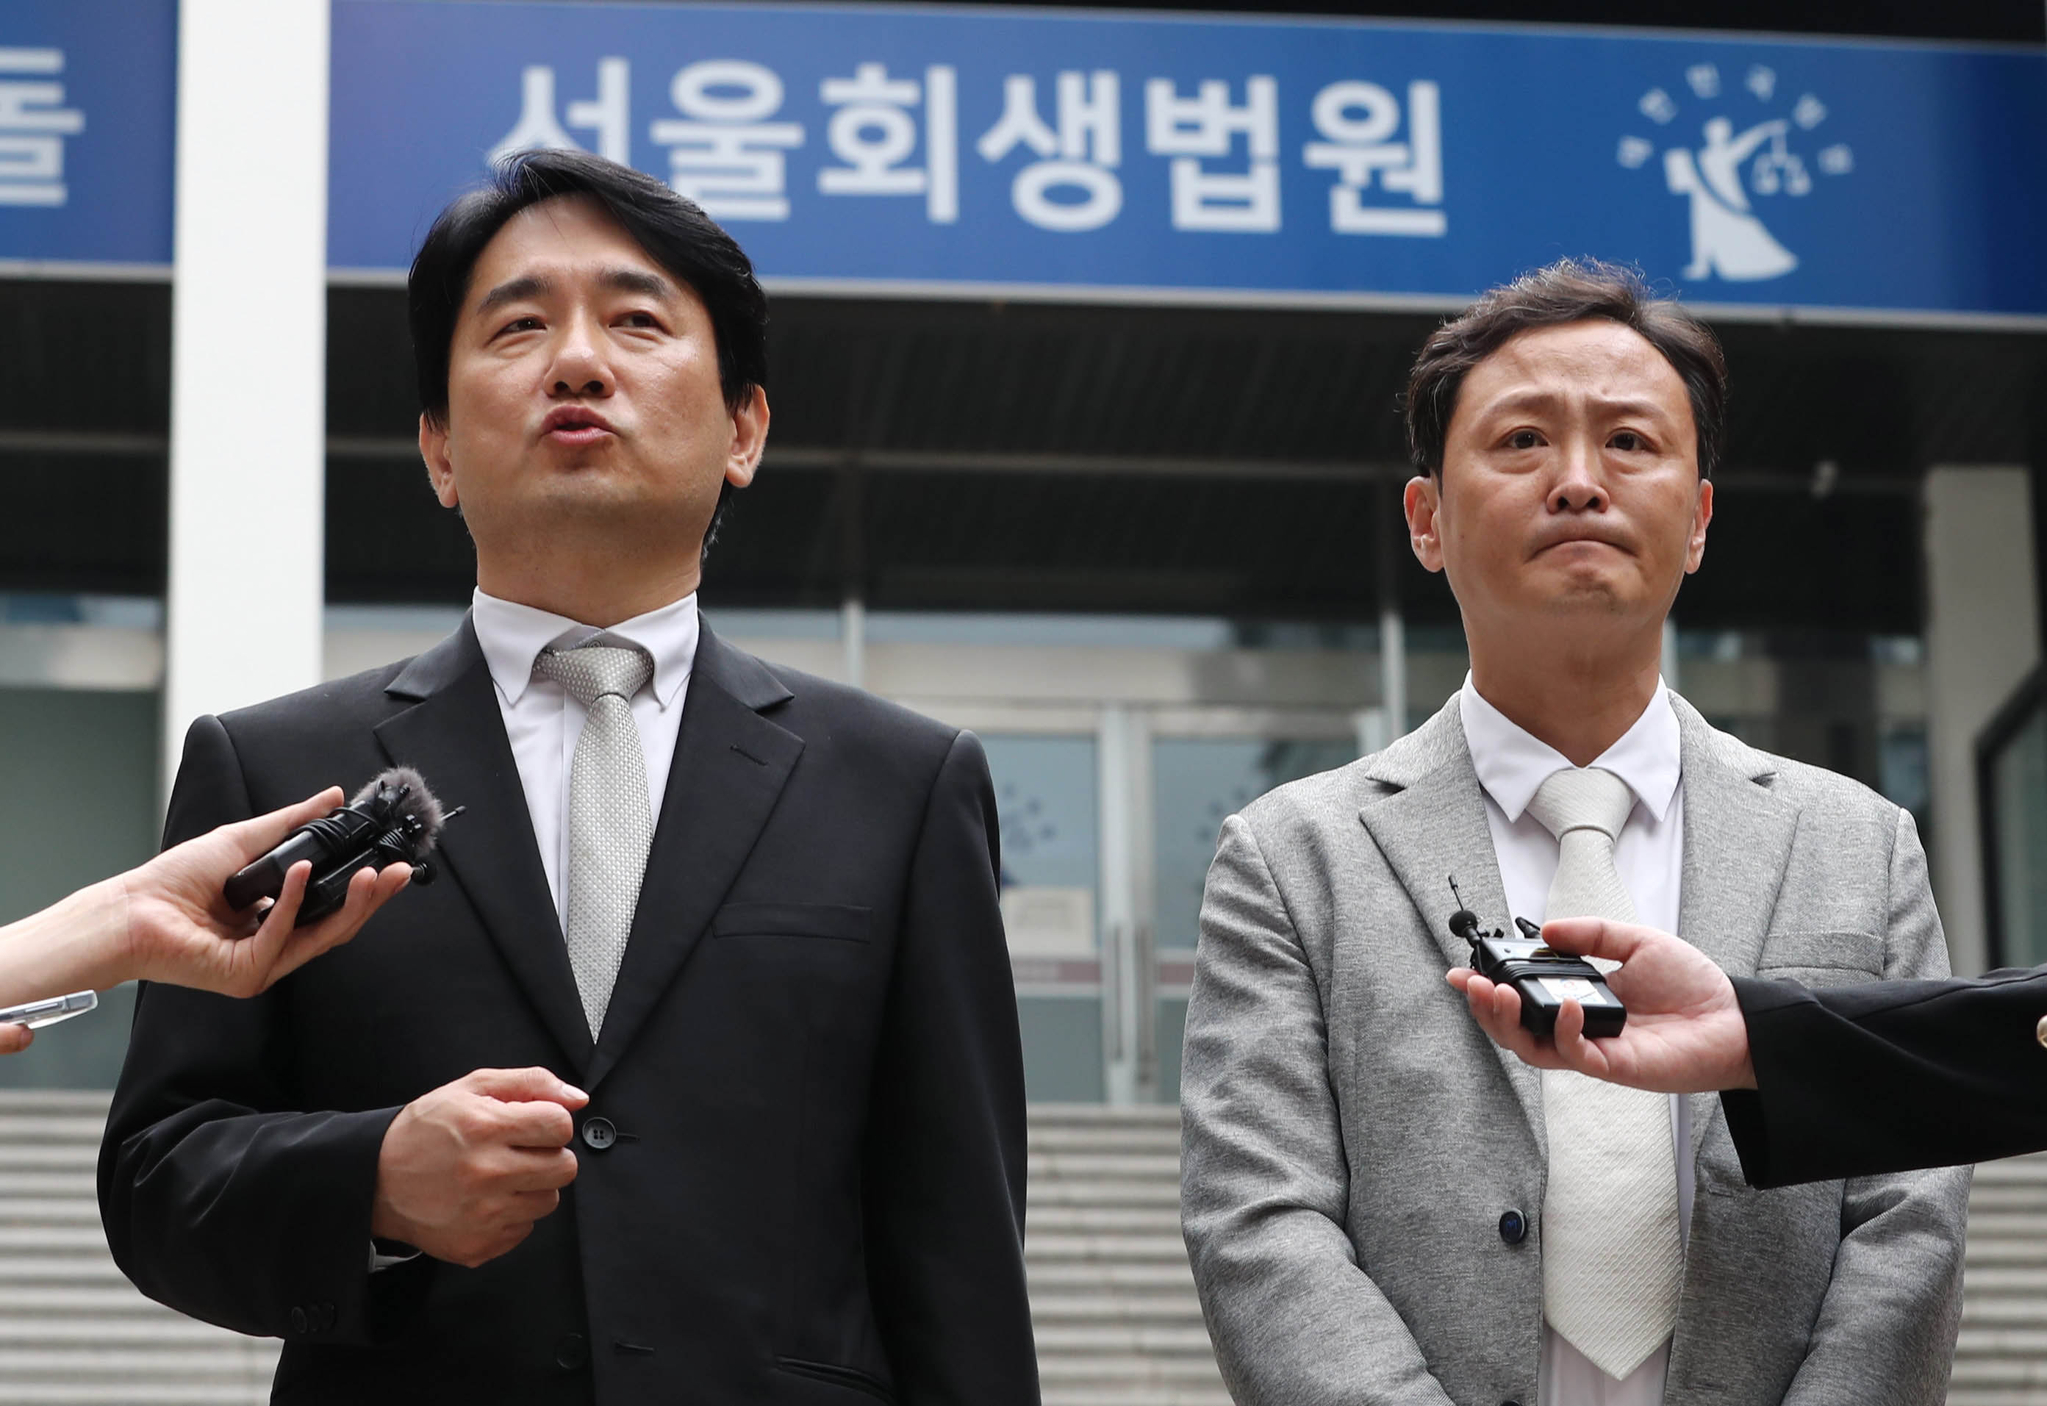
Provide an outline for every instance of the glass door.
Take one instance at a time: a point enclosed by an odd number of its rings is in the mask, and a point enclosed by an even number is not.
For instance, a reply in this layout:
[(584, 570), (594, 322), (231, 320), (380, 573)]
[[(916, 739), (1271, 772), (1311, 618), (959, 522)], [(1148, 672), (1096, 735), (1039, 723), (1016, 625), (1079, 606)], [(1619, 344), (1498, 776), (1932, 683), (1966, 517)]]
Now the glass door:
[(1098, 738), (1091, 733), (1014, 730), (983, 733), (1000, 817), (1002, 908), (1017, 992), (1028, 1097), (1034, 1102), (1101, 1102), (1104, 1098), (1100, 880)]
[(1176, 1103), (1185, 1014), (1193, 972), (1203, 885), (1223, 819), (1277, 785), (1354, 760), (1365, 725), (1357, 714), (1316, 710), (1136, 706), (1112, 702), (1093, 707), (948, 709), (948, 720), (976, 730), (988, 754), (1000, 819), (1002, 905), (1017, 995), (1028, 1095), (1033, 1102)]
[(1224, 819), (1280, 784), (1347, 764), (1360, 755), (1360, 725), (1353, 717), (1337, 713), (1220, 710), (1177, 710), (1155, 716), (1150, 747), (1152, 895), (1156, 943), (1153, 992), (1157, 1069), (1154, 1099), (1172, 1104), (1178, 1100), (1181, 1046), (1199, 931), (1199, 916), (1206, 876)]

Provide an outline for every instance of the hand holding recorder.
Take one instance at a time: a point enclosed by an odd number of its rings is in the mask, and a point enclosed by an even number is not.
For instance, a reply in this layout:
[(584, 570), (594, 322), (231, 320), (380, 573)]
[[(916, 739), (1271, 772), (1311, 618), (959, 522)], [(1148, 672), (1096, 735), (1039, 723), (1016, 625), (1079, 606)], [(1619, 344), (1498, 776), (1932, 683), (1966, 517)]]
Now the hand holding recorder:
[[(352, 938), (379, 907), (406, 885), (412, 869), (404, 863), (358, 872), (346, 883), (336, 912), (312, 925), (296, 927), (312, 866), (302, 861), (291, 865), (271, 905), (237, 910), (223, 896), (223, 886), (236, 872), (265, 855), (299, 827), (337, 809), (344, 795), (337, 787), (298, 804), (215, 830), (167, 850), (142, 866), (82, 890), (39, 913), (0, 929), (0, 1010), (86, 988), (99, 990), (133, 979), (160, 981), (242, 997), (254, 995), (306, 962)], [(27, 1047), (31, 1036), (27, 1027), (0, 1020), (0, 1055)]]
[(1710, 958), (1675, 936), (1651, 928), (1596, 918), (1569, 918), (1545, 923), (1541, 940), (1557, 951), (1621, 961), (1621, 967), (1607, 975), (1607, 983), (1628, 1009), (1625, 1029), (1612, 1038), (1592, 1039), (1585, 1035), (1585, 1009), (1575, 1000), (1564, 1001), (1551, 1038), (1544, 1038), (1523, 1026), (1520, 995), (1510, 986), (1497, 984), (1467, 968), (1452, 969), (1447, 979), (1465, 995), (1475, 1018), (1493, 1040), (1536, 1068), (1573, 1070), (1614, 1083), (1656, 1092), (1684, 1093), (1755, 1087), (1745, 1022), (1729, 978)]

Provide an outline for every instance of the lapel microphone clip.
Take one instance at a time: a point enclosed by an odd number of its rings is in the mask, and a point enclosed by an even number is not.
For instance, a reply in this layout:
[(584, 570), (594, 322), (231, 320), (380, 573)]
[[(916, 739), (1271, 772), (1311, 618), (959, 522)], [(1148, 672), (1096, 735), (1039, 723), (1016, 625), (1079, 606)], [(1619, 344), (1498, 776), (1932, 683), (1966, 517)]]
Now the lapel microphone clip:
[(393, 864), (410, 864), (413, 884), (431, 883), (437, 872), (431, 858), (442, 826), (466, 808), (444, 811), (417, 770), (398, 766), (382, 772), (345, 805), (296, 829), (278, 846), (231, 877), (222, 890), (228, 905), (239, 912), (266, 898), (274, 900), (281, 891), (287, 871), (302, 859), (314, 866), (294, 926), (307, 926), (342, 908), (353, 874), (366, 867), (383, 868)]
[(1457, 907), (1448, 920), (1449, 932), (1471, 945), (1473, 968), (1493, 983), (1512, 986), (1521, 999), (1521, 1024), (1539, 1036), (1552, 1036), (1565, 999), (1577, 1000), (1585, 1013), (1584, 1035), (1595, 1038), (1618, 1035), (1625, 1026), (1626, 1008), (1608, 986), (1602, 973), (1588, 961), (1552, 949), (1542, 941), (1540, 928), (1522, 917), (1514, 920), (1521, 937), (1511, 939), (1502, 928), (1485, 931), (1478, 916), (1465, 906), (1453, 874), (1448, 881)]

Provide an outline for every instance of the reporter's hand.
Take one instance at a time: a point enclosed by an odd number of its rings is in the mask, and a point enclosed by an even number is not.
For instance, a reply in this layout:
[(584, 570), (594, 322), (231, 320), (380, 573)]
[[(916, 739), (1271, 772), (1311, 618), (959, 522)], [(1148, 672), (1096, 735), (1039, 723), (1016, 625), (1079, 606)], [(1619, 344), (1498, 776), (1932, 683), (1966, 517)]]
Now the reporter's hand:
[(1587, 1040), (1582, 1006), (1566, 1000), (1557, 1020), (1554, 1039), (1542, 1039), (1520, 1024), (1520, 997), (1511, 986), (1497, 985), (1467, 968), (1454, 969), (1447, 979), (1464, 994), (1476, 1020), (1495, 1042), (1538, 1069), (1569, 1069), (1618, 1084), (1657, 1092), (1684, 1093), (1755, 1087), (1745, 1024), (1729, 979), (1711, 959), (1677, 937), (1651, 928), (1594, 918), (1570, 918), (1544, 924), (1543, 940), (1558, 951), (1617, 960), (1623, 964), (1605, 979), (1627, 1008), (1627, 1021), (1619, 1036)]
[(478, 1070), (407, 1105), (392, 1123), (381, 1147), (372, 1223), (372, 1236), (405, 1242), (438, 1259), (473, 1268), (514, 1249), (559, 1203), (559, 1189), (575, 1179), (578, 1162), (567, 1146), (573, 1135), (572, 1110), (585, 1106), (589, 1097), (542, 1068)]
[(28, 1047), (33, 1037), (33, 1032), (23, 1025), (15, 1024), (0, 1025), (0, 1055), (16, 1053)]
[(282, 841), (293, 829), (334, 809), (344, 798), (339, 788), (332, 788), (299, 804), (211, 831), (170, 849), (140, 867), (110, 881), (122, 900), (115, 972), (105, 986), (140, 977), (240, 997), (253, 996), (313, 958), (351, 939), (377, 908), (403, 888), (411, 875), (408, 865), (392, 865), (379, 872), (364, 870), (353, 876), (343, 908), (303, 930), (293, 926), (312, 869), (309, 863), (293, 865), (277, 900), (260, 918), (229, 908), (221, 892), (228, 878)]

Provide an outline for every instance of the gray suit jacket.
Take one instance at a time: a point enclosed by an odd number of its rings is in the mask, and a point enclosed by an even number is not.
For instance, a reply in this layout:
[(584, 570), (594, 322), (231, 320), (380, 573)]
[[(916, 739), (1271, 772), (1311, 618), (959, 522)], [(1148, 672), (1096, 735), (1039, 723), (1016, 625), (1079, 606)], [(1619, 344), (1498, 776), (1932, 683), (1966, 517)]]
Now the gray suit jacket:
[[(1538, 1073), (1490, 1044), (1442, 977), (1469, 949), (1447, 931), (1449, 873), (1488, 922), (1509, 921), (1481, 795), (1454, 700), (1427, 724), (1373, 757), (1278, 789), (1226, 821), (1206, 891), (1183, 1067), (1183, 1229), (1221, 1369), (1238, 1403), (1283, 1406), (1536, 1402), (1542, 1307), (1540, 1215), (1547, 1167)], [(1745, 1184), (1716, 1095), (1691, 1102), (1696, 1191), (1665, 1403), (1939, 1404), (1943, 1398), (1959, 1319), (1968, 1169), (1921, 1172), (1756, 1192)], [(1680, 722), (1685, 821), (1680, 933), (1734, 974), (1792, 978), (1813, 986), (1947, 973), (1945, 947), (1913, 821), (1895, 805), (1835, 774), (1749, 749), (1673, 697)], [(1531, 1231), (1510, 1245), (1499, 1228), (1508, 1209), (1525, 1212)]]

